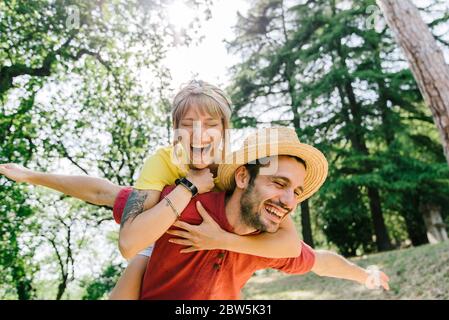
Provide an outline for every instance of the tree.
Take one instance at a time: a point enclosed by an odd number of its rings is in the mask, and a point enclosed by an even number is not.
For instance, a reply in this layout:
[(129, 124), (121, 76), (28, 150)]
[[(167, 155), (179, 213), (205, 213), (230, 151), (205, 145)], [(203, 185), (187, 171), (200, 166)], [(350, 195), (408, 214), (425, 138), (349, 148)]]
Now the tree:
[[(363, 107), (355, 93), (357, 76), (353, 78), (348, 64), (351, 59), (350, 47), (341, 43), (354, 33), (360, 36), (356, 26), (352, 25), (349, 16), (362, 14), (364, 9), (342, 10), (337, 11), (335, 0), (318, 3), (309, 2), (284, 9), (282, 1), (262, 1), (266, 10), (260, 10), (261, 17), (253, 23), (241, 23), (240, 29), (248, 28), (248, 34), (255, 33), (254, 37), (244, 36), (238, 37), (235, 43), (243, 42), (245, 51), (253, 46), (252, 56), (239, 66), (235, 87), (238, 93), (233, 95), (241, 100), (243, 105), (257, 104), (256, 98), (263, 96), (276, 96), (278, 102), (263, 111), (279, 108), (283, 117), (288, 112), (292, 114), (291, 122), (297, 130), (301, 140), (319, 146), (325, 142), (325, 136), (319, 137), (311, 126), (300, 125), (300, 120), (305, 124), (309, 118), (311, 122), (322, 122), (317, 126), (328, 130), (333, 126), (343, 123), (343, 136), (350, 141), (358, 159), (369, 156), (365, 135)], [(368, 186), (367, 191), (379, 249), (384, 250), (390, 247), (388, 236), (382, 215), (381, 202), (378, 189)], [(313, 115), (313, 111), (320, 108), (323, 103), (335, 104), (335, 98), (340, 99), (341, 113), (336, 115), (330, 109), (325, 117), (328, 122), (324, 123), (315, 116), (325, 114), (327, 110)], [(333, 63), (333, 69), (326, 68), (330, 59)], [(358, 58), (360, 54), (354, 49), (357, 63), (361, 63)], [(255, 20), (255, 15), (251, 14), (248, 19)], [(260, 35), (252, 30), (262, 30)], [(291, 108), (286, 110), (286, 105), (290, 104)], [(253, 25), (265, 27), (257, 29)], [(364, 170), (371, 168), (365, 165)], [(266, 100), (272, 102), (276, 99)], [(259, 65), (260, 71), (256, 70)]]
[[(32, 259), (37, 244), (22, 241), (22, 234), (35, 231), (39, 228), (33, 223), (29, 223), (29, 219), (34, 213), (34, 206), (28, 202), (27, 188), (21, 185), (14, 184), (0, 177), (0, 194), (1, 198), (0, 207), (0, 274), (2, 295), (9, 298), (16, 296), (20, 299), (30, 299), (36, 296), (33, 286), (34, 276), (39, 267)], [(2, 108), (0, 119), (0, 162), (18, 161), (26, 165), (31, 161), (36, 148), (32, 141), (37, 136), (37, 123), (33, 123), (33, 114), (32, 107), (34, 103), (35, 92), (31, 91), (28, 95), (21, 100), (16, 111), (8, 115), (4, 113)]]
[[(171, 76), (161, 63), (167, 48), (195, 40), (190, 31), (179, 32), (173, 28), (164, 11), (167, 1), (139, 0), (128, 1), (40, 0), (25, 1), (0, 1), (0, 163), (15, 162), (45, 171), (61, 170), (57, 162), (64, 161), (63, 169), (76, 173), (87, 173), (101, 176), (123, 185), (130, 185), (146, 155), (154, 149), (165, 133), (166, 115), (160, 120), (161, 111), (157, 110), (162, 104), (166, 109), (167, 84)], [(0, 294), (10, 298), (28, 299), (36, 297), (36, 271), (40, 268), (34, 254), (42, 244), (42, 237), (29, 238), (29, 234), (42, 235), (44, 228), (37, 214), (44, 206), (36, 202), (26, 187), (12, 183), (0, 176), (0, 280)], [(73, 275), (71, 269), (76, 260), (70, 258), (74, 243), (58, 241), (63, 235), (48, 233), (45, 241), (54, 253), (53, 260), (61, 273), (57, 298), (63, 297)], [(64, 239), (72, 233), (74, 219), (53, 220), (50, 226), (46, 225), (44, 230), (66, 230)], [(109, 211), (96, 209), (91, 212), (98, 223), (113, 219)], [(198, 6), (208, 1), (188, 0)], [(96, 229), (97, 225), (88, 228)]]
[(376, 0), (382, 11), (389, 26), (393, 32), (396, 38), (398, 43), (404, 52), (407, 58), (420, 90), (428, 106), (431, 110), (433, 115), (434, 121), (439, 131), (446, 159), (449, 165), (449, 67), (445, 62), (443, 54), (428, 27), (422, 19), (418, 10), (411, 1)]
[[(296, 128), (301, 141), (315, 145), (324, 151), (331, 165), (328, 179), (318, 196), (311, 199), (324, 226), (328, 240), (338, 244), (341, 251), (348, 255), (372, 250), (371, 237), (374, 230), (378, 251), (392, 248), (385, 215), (392, 222), (391, 215), (402, 215), (405, 225), (414, 244), (422, 244), (424, 220), (407, 206), (412, 184), (402, 184), (383, 175), (394, 164), (407, 179), (414, 179), (417, 159), (429, 180), (435, 181), (441, 170), (429, 164), (440, 159), (438, 155), (433, 158), (422, 157), (426, 152), (423, 145), (433, 146), (429, 132), (413, 132), (415, 126), (425, 126), (431, 119), (421, 108), (422, 99), (411, 72), (404, 66), (403, 59), (386, 28), (376, 29), (369, 25), (370, 9), (376, 2), (372, 0), (358, 1), (349, 6), (347, 1), (311, 1), (288, 5), (286, 1), (258, 1), (245, 18), (241, 16), (236, 39), (230, 43), (230, 48), (241, 53), (243, 62), (234, 67), (234, 83), (230, 89), (235, 104), (234, 121), (240, 126), (252, 126), (266, 122), (273, 124), (291, 125)], [(372, 228), (366, 228), (366, 212), (370, 213)], [(408, 165), (396, 160), (408, 153)], [(420, 193), (420, 202), (429, 200), (428, 193)], [(389, 198), (399, 199), (400, 207)], [(396, 223), (391, 228), (402, 228)], [(445, 191), (436, 191), (440, 196)], [(415, 148), (420, 152), (409, 152)], [(419, 189), (418, 184), (412, 186)]]

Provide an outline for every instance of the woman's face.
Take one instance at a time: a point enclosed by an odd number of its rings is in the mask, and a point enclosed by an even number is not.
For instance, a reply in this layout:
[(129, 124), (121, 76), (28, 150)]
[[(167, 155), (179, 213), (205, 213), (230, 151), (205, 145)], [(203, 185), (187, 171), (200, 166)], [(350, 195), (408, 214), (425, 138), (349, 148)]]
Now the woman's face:
[(216, 162), (214, 157), (221, 156), (221, 151), (218, 150), (224, 134), (224, 130), (222, 120), (222, 118), (215, 117), (199, 108), (191, 107), (180, 120), (178, 130), (175, 130), (175, 139), (181, 142), (184, 148), (189, 153), (190, 168), (203, 169)]

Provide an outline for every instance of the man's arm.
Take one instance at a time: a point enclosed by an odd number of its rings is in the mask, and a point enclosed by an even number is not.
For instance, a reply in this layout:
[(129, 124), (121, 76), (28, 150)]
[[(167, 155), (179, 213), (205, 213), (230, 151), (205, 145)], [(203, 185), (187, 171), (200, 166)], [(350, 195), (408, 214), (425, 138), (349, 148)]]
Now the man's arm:
[(12, 180), (20, 183), (20, 182), (47, 187), (87, 202), (97, 205), (103, 205), (113, 207), (115, 199), (121, 188), (121, 187), (105, 179), (87, 176), (65, 175), (46, 173), (34, 171), (19, 165), (10, 163), (11, 164), (0, 164), (0, 173)]
[[(315, 261), (311, 271), (320, 276), (324, 276), (337, 278), (351, 280), (359, 283), (365, 285), (370, 276), (370, 272), (360, 267), (341, 256), (332, 252), (324, 250), (315, 250)], [(389, 279), (384, 272), (379, 271), (379, 284), (388, 291), (389, 289), (388, 283)]]

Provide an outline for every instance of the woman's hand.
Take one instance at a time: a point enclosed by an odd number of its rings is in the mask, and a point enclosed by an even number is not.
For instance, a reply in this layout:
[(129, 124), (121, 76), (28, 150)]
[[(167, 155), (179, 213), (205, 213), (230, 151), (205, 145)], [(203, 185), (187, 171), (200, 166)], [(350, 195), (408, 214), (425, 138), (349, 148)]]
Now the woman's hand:
[(224, 249), (226, 245), (226, 242), (230, 233), (227, 232), (220, 227), (208, 213), (198, 200), (196, 204), (198, 211), (203, 219), (203, 222), (199, 225), (192, 225), (185, 222), (179, 221), (173, 224), (175, 226), (185, 230), (168, 230), (167, 233), (180, 237), (178, 238), (171, 238), (169, 242), (182, 245), (189, 246), (179, 251), (182, 253), (187, 253), (202, 250)]
[(22, 166), (17, 164), (12, 163), (8, 163), (6, 164), (0, 164), (0, 174), (4, 175), (8, 178), (16, 182), (21, 182), (30, 183), (31, 181), (31, 177), (32, 177), (34, 173), (35, 172)]
[(211, 191), (214, 187), (214, 182), (213, 175), (210, 170), (209, 168), (205, 168), (200, 170), (194, 169), (190, 169), (186, 177), (189, 181), (190, 181), (197, 187), (199, 195), (200, 194), (205, 193)]

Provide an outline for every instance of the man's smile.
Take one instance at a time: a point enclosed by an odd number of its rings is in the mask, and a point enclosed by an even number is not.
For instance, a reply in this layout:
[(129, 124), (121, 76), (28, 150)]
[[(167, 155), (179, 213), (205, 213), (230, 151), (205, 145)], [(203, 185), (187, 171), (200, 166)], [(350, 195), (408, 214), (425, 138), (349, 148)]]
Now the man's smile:
[(275, 223), (279, 223), (283, 220), (282, 219), (291, 211), (283, 209), (271, 203), (265, 203), (263, 207), (264, 211), (267, 213), (267, 217), (273, 222)]

